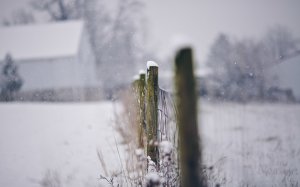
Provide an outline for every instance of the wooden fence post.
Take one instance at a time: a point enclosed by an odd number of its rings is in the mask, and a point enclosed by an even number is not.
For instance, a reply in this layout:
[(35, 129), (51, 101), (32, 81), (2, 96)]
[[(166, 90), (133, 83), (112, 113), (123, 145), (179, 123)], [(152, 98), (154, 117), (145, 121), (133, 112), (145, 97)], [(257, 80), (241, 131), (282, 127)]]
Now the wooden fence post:
[(146, 83), (146, 75), (144, 71), (140, 71), (139, 76), (139, 87), (138, 85), (139, 96), (138, 100), (139, 106), (139, 124), (138, 131), (139, 129), (138, 135), (139, 147), (144, 147), (144, 139), (146, 126), (145, 103), (145, 98), (146, 92), (145, 94), (146, 88), (145, 89)]
[(139, 148), (140, 146), (140, 126), (139, 128), (140, 120), (140, 114), (139, 109), (140, 111), (139, 98), (139, 86), (140, 82), (139, 75), (135, 75), (133, 78), (133, 82), (131, 84), (131, 89), (129, 93), (131, 97), (130, 98), (130, 105), (126, 106), (131, 114), (129, 117), (130, 123), (134, 124), (135, 125), (137, 140), (136, 138), (136, 143)]
[(147, 155), (151, 158), (153, 162), (157, 164), (158, 160), (158, 150), (157, 146), (154, 145), (157, 141), (158, 116), (158, 66), (155, 62), (149, 61), (147, 63), (147, 85), (146, 108), (147, 136)]
[(177, 120), (177, 124), (179, 128), (179, 148), (181, 183), (181, 187), (199, 187), (203, 186), (200, 173), (201, 172), (199, 164), (201, 160), (200, 144), (199, 142), (197, 116), (197, 102), (195, 86), (195, 80), (193, 72), (193, 64), (192, 49), (187, 47), (182, 49), (176, 54), (175, 63), (175, 76), (176, 102), (176, 106), (178, 110)]

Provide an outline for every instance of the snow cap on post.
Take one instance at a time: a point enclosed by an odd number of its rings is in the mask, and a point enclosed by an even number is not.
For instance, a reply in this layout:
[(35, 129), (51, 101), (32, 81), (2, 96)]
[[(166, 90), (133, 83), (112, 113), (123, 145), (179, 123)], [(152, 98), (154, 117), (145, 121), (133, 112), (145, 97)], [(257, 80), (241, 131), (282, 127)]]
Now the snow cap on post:
[(140, 70), (139, 73), (139, 75), (144, 74), (145, 74), (147, 73), (143, 70)]
[(175, 54), (179, 51), (184, 48), (194, 48), (193, 41), (189, 36), (181, 34), (177, 34), (172, 36), (169, 42), (165, 56), (165, 58), (173, 59)]
[(170, 47), (173, 51), (173, 53), (174, 53), (178, 51), (183, 48), (188, 48), (193, 47), (193, 43), (191, 39), (188, 36), (184, 35), (175, 35), (177, 36), (173, 36), (171, 42)]
[(158, 64), (156, 62), (152, 61), (147, 61), (147, 69), (150, 69), (150, 67), (158, 67)]
[(138, 81), (139, 79), (139, 75), (134, 75), (132, 79), (132, 81)]

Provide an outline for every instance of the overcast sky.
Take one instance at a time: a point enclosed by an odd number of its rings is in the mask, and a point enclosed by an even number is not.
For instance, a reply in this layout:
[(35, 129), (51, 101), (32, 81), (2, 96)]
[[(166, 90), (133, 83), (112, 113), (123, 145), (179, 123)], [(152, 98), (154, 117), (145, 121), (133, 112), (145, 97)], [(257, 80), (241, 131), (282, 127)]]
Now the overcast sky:
[[(262, 36), (269, 27), (280, 24), (290, 29), (294, 35), (300, 37), (300, 0), (146, 0), (146, 6), (147, 28), (148, 40), (150, 47), (156, 51), (161, 55), (165, 54), (171, 41), (178, 36), (187, 38), (195, 44), (198, 60), (203, 61), (208, 51), (209, 47), (218, 33), (223, 32), (239, 38), (244, 37), (253, 37), (258, 38)], [(0, 17), (3, 18), (8, 16), (12, 10), (22, 7), (30, 0), (0, 0)]]
[(218, 33), (222, 32), (230, 34), (239, 38), (244, 37), (253, 37), (258, 38), (262, 36), (269, 27), (280, 24), (289, 28), (294, 35), (300, 36), (300, 0), (152, 0), (147, 2), (148, 6), (147, 14), (149, 18), (149, 28), (151, 32), (151, 39), (152, 43), (156, 43), (157, 48), (163, 47), (158, 50), (163, 52), (168, 42), (178, 35), (185, 35), (191, 39), (195, 44), (197, 48), (197, 55), (201, 61), (203, 60), (208, 51), (209, 47)]

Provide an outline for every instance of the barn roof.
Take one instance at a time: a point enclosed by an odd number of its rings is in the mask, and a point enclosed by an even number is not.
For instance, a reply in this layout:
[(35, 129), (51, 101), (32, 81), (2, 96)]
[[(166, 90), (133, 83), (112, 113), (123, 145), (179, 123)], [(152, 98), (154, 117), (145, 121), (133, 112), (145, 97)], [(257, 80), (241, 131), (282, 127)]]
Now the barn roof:
[(65, 21), (63, 22), (57, 22), (45, 24), (28, 25), (22, 26), (4, 27), (0, 28), (0, 59), (4, 59), (6, 54), (10, 53), (14, 59), (18, 60), (39, 59), (50, 58), (54, 58), (68, 56), (72, 56), (76, 54), (78, 50), (82, 32), (83, 30), (83, 21)]

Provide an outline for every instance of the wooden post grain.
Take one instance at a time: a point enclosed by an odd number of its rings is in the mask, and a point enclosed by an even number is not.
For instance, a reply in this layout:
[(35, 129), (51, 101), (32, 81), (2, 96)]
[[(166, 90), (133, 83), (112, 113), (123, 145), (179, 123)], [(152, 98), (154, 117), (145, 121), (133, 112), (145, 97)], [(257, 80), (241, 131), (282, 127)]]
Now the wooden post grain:
[(175, 76), (176, 102), (176, 106), (178, 110), (177, 120), (177, 124), (179, 128), (179, 151), (181, 175), (181, 187), (199, 187), (203, 186), (200, 176), (200, 169), (199, 162), (201, 161), (200, 144), (200, 140), (198, 135), (197, 118), (197, 102), (195, 86), (195, 80), (193, 72), (192, 48), (183, 48), (176, 54), (175, 63)]
[(128, 93), (131, 94), (129, 98), (131, 98), (130, 103), (130, 105), (125, 107), (129, 108), (129, 111), (131, 114), (129, 119), (130, 121), (134, 126), (136, 130), (136, 138), (137, 136), (136, 143), (139, 148), (141, 143), (140, 140), (140, 130), (139, 126), (140, 122), (139, 101), (139, 88), (140, 80), (138, 75), (135, 75), (133, 81), (131, 85), (131, 91)]
[(147, 155), (151, 158), (153, 162), (157, 164), (158, 160), (158, 148), (154, 145), (157, 141), (158, 116), (158, 66), (155, 62), (149, 61), (147, 63), (147, 88), (146, 103), (147, 101), (146, 109), (146, 113), (147, 135)]
[(145, 98), (146, 92), (145, 94), (146, 88), (145, 89), (146, 83), (146, 75), (144, 71), (140, 71), (139, 76), (139, 87), (138, 85), (139, 92), (139, 96), (138, 100), (139, 106), (139, 121), (138, 134), (139, 148), (144, 147), (144, 139), (145, 133), (146, 125), (145, 102)]

